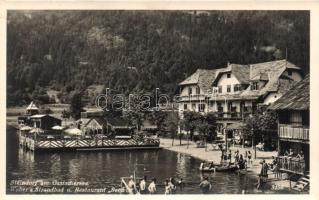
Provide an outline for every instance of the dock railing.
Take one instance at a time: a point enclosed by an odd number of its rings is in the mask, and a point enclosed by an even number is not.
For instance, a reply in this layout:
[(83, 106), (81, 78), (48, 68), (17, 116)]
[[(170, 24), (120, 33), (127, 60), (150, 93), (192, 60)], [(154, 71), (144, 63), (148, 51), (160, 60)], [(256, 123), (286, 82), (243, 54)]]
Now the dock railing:
[(46, 149), (77, 148), (98, 148), (127, 147), (159, 147), (160, 142), (158, 138), (146, 138), (138, 140), (134, 136), (130, 139), (119, 139), (99, 138), (95, 137), (89, 138), (80, 137), (64, 138), (60, 136), (55, 137), (51, 136), (50, 138), (44, 137), (28, 137), (23, 135), (19, 135), (19, 141), (20, 145), (32, 150), (41, 149)]

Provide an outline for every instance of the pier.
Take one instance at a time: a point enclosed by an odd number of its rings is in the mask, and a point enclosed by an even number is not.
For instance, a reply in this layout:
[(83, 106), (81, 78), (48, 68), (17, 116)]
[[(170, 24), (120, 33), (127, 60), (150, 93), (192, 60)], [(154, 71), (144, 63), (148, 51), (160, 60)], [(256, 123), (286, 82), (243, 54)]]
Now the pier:
[(87, 139), (85, 138), (70, 138), (66, 139), (62, 138), (55, 138), (53, 137), (49, 139), (47, 138), (34, 138), (25, 136), (20, 133), (19, 136), (19, 145), (27, 150), (34, 151), (72, 151), (81, 150), (85, 151), (102, 150), (113, 150), (144, 149), (160, 149), (160, 143), (159, 139), (155, 138), (147, 138), (139, 139), (133, 137), (129, 139), (116, 139), (94, 138)]

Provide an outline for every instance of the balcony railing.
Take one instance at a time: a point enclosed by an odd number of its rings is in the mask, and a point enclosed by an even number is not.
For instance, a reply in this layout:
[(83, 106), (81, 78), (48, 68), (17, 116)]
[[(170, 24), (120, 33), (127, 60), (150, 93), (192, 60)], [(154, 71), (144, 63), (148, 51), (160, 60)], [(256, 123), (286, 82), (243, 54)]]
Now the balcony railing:
[(197, 95), (185, 96), (180, 96), (179, 101), (197, 101), (201, 100), (204, 101), (206, 97), (206, 95), (202, 95), (201, 94)]
[(284, 156), (278, 156), (277, 159), (279, 170), (292, 173), (303, 175), (305, 173), (306, 169), (306, 165), (305, 160), (303, 160), (296, 158)]
[(309, 141), (309, 128), (303, 127), (296, 127), (288, 125), (281, 124), (279, 127), (279, 137), (282, 138), (289, 139), (293, 139)]
[(242, 113), (238, 112), (217, 112), (217, 118), (222, 119), (241, 119), (242, 117)]

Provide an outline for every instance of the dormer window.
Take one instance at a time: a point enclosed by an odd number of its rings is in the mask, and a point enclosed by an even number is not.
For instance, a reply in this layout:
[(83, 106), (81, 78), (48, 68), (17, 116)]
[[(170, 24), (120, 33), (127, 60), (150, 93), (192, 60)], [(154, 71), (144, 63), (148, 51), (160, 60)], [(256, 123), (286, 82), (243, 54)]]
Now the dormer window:
[(288, 76), (292, 76), (292, 70), (288, 70)]
[(241, 85), (240, 84), (236, 84), (235, 86), (234, 84), (234, 92), (242, 91), (241, 90)]
[(227, 78), (231, 78), (231, 73), (227, 73)]
[(251, 82), (250, 88), (251, 86), (251, 90), (258, 90), (258, 82), (254, 82), (252, 84)]

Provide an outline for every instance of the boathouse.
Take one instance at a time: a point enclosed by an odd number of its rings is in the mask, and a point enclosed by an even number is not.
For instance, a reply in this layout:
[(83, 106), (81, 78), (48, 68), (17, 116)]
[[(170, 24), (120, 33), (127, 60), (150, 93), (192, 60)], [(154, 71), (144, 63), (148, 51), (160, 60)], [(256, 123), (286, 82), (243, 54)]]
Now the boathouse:
[(307, 75), (304, 80), (299, 82), (291, 89), (272, 105), (268, 108), (277, 111), (279, 119), (278, 122), (278, 159), (281, 171), (294, 174), (304, 175), (309, 173), (309, 159), (310, 154), (309, 143), (309, 106), (310, 102), (309, 87), (309, 83), (310, 77), (311, 76)]
[(44, 130), (51, 130), (52, 128), (53, 127), (59, 125), (57, 126), (61, 126), (61, 124), (62, 120), (50, 115), (46, 114), (36, 114), (38, 115), (34, 115), (30, 116), (30, 126), (37, 128), (40, 128)]

